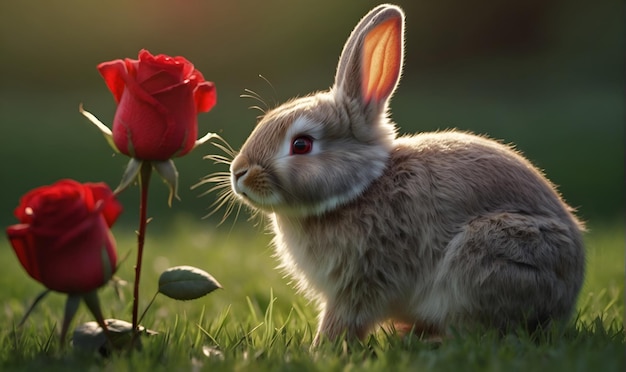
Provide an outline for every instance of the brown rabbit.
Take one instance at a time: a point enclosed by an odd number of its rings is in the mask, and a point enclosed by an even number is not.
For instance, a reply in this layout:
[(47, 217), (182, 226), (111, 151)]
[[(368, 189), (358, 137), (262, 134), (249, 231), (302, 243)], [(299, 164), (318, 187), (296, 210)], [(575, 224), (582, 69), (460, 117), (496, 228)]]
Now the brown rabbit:
[(389, 99), (397, 86), (403, 63), (404, 13), (395, 5), (380, 5), (367, 14), (354, 29), (343, 49), (332, 89), (290, 101), (266, 114), (231, 163), (231, 186), (237, 196), (252, 208), (267, 213), (273, 225), (275, 249), (284, 269), (296, 280), (300, 289), (322, 306), (315, 344), (323, 337), (333, 339), (345, 333), (348, 338), (363, 338), (379, 323), (388, 320), (420, 331), (444, 335), (454, 328), (489, 327), (505, 332), (521, 327), (533, 329), (547, 325), (552, 320), (564, 321), (570, 316), (583, 281), (585, 260), (581, 233), (583, 227), (549, 181), (530, 162), (512, 148), (484, 137), (456, 131), (399, 136), (387, 113)]

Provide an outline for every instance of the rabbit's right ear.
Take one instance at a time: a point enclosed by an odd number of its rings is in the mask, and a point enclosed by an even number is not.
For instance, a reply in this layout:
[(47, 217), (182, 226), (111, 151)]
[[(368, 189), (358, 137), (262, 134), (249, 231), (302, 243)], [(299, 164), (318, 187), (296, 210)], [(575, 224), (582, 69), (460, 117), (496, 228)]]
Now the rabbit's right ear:
[(336, 74), (334, 88), (338, 94), (343, 94), (361, 104), (363, 111), (377, 115), (385, 110), (388, 101), (396, 87), (400, 78), (403, 61), (403, 50), (404, 14), (398, 6), (384, 4), (375, 8), (366, 15), (353, 30), (345, 45), (341, 55)]

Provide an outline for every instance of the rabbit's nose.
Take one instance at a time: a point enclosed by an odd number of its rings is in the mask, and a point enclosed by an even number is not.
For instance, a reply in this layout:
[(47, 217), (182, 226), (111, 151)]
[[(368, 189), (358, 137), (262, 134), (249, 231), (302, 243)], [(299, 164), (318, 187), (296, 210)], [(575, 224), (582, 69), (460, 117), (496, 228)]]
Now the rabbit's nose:
[(230, 165), (230, 170), (233, 180), (237, 181), (247, 174), (250, 167), (247, 157), (240, 154), (235, 157)]
[(248, 172), (248, 169), (240, 169), (242, 170), (237, 170), (233, 172), (233, 174), (235, 181), (239, 180), (242, 177)]

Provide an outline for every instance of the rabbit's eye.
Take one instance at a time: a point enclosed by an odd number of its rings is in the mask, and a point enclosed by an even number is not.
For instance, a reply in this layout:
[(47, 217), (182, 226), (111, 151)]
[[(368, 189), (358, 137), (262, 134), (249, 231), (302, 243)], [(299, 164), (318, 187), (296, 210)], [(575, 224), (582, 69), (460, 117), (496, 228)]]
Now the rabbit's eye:
[(313, 145), (313, 139), (308, 136), (299, 136), (294, 139), (292, 143), (291, 150), (291, 154), (299, 155), (304, 154), (311, 152)]

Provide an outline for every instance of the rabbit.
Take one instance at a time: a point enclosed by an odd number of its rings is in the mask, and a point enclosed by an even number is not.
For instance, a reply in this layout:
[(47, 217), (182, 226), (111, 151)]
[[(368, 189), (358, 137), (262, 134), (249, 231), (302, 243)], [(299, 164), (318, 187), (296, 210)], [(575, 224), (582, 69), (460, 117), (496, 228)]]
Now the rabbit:
[(320, 306), (319, 325), (312, 345), (318, 345), (323, 339), (363, 339), (386, 322), (427, 336), (450, 335), (457, 329), (493, 329), (503, 334), (522, 329), (535, 330), (570, 318), (583, 281), (585, 264), (583, 241), (584, 226), (547, 178), (513, 147), (481, 135), (454, 130), (400, 136), (388, 113), (389, 102), (399, 82), (404, 58), (404, 12), (395, 5), (383, 4), (370, 11), (352, 31), (341, 53), (333, 85), (329, 90), (294, 99), (265, 113), (230, 164), (230, 186), (238, 202), (266, 215), (274, 235), (272, 243), (281, 268), (295, 281), (297, 289)]

